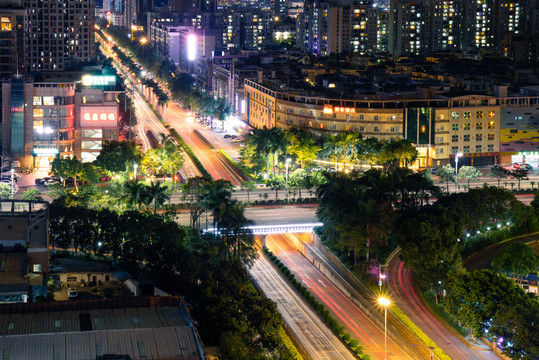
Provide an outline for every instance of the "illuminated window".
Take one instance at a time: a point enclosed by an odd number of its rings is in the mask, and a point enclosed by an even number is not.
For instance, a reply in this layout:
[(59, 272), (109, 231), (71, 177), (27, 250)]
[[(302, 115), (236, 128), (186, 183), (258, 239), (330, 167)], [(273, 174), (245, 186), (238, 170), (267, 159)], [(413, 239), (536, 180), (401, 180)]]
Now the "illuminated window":
[(476, 141), (482, 141), (482, 134), (476, 134)]
[(470, 119), (471, 117), (471, 112), (464, 112), (463, 115), (464, 119)]
[(43, 105), (54, 105), (54, 97), (52, 96), (44, 96), (43, 99)]
[(470, 130), (470, 123), (464, 123), (463, 128), (465, 130)]
[(451, 114), (453, 119), (459, 119), (459, 113), (457, 112), (452, 112)]
[(488, 117), (490, 118), (494, 118), (495, 116), (495, 112), (493, 111), (489, 111), (488, 113)]
[(458, 131), (459, 129), (459, 125), (457, 124), (452, 124), (452, 130), (454, 131)]
[(33, 105), (42, 105), (42, 99), (43, 98), (39, 97), (34, 96), (33, 99)]
[(43, 117), (43, 109), (33, 109), (33, 117), (35, 118), (39, 118)]
[(488, 129), (493, 129), (495, 128), (495, 124), (494, 121), (490, 121), (488, 125)]
[(0, 30), (3, 31), (11, 31), (12, 29), (12, 25), (9, 18), (7, 17), (1, 17), (0, 26)]
[(483, 127), (483, 123), (481, 122), (477, 122), (476, 124), (476, 128), (477, 130), (481, 130)]
[(421, 133), (425, 133), (427, 130), (426, 131), (426, 127), (425, 125), (421, 125), (420, 130)]
[(320, 126), (320, 128), (324, 128), (324, 123), (321, 123)]
[(494, 135), (495, 137), (494, 133), (488, 133), (488, 140), (494, 140)]

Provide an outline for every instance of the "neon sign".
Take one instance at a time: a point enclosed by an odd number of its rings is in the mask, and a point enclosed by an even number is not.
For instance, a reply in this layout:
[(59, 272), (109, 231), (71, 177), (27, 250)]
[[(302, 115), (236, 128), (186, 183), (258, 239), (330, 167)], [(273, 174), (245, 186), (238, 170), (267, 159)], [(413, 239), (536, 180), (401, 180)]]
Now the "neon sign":
[(82, 84), (85, 86), (104, 86), (115, 85), (116, 83), (116, 76), (112, 75), (84, 75), (82, 78)]
[(89, 121), (108, 120), (112, 121), (116, 120), (116, 114), (114, 113), (101, 113), (96, 112), (92, 113), (85, 113), (83, 114), (83, 118), (85, 121)]

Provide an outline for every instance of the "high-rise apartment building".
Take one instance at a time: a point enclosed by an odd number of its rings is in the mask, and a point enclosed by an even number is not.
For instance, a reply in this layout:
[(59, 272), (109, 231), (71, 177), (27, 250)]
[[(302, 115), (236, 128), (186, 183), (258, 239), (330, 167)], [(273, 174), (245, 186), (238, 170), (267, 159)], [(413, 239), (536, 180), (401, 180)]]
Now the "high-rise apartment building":
[(91, 60), (95, 55), (95, 40), (94, 33), (95, 17), (94, 0), (61, 0), (55, 1), (23, 0), (27, 12), (28, 22), (27, 55), (28, 71), (60, 71), (68, 69), (77, 63)]
[(26, 57), (26, 12), (22, 6), (22, 0), (16, 1), (7, 1), (0, 4), (0, 78), (4, 77), (8, 77), (16, 73), (25, 71)]
[(346, 52), (364, 54), (387, 50), (387, 12), (382, 8), (375, 6), (375, 2), (371, 0), (340, 0), (318, 1), (314, 0), (305, 3), (304, 12), (299, 16), (298, 37), (298, 46), (309, 52), (319, 55), (328, 55), (332, 53), (339, 53)]
[(429, 48), (430, 8), (426, 1), (395, 0), (391, 2), (389, 20), (389, 28), (390, 32), (389, 43), (389, 52), (396, 54), (420, 54), (428, 52)]
[(432, 0), (430, 3), (430, 20), (429, 43), (429, 51), (434, 52), (446, 50), (460, 51), (461, 47), (460, 41), (461, 25), (460, 8), (461, 0)]

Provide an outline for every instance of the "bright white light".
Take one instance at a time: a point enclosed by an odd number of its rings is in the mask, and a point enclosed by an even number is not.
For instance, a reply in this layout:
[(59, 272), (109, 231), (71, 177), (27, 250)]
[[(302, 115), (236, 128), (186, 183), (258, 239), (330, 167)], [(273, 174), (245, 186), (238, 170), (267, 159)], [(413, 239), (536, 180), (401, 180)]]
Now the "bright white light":
[(147, 72), (146, 74), (146, 71), (142, 70), (141, 72), (141, 76), (144, 76), (142, 77), (146, 76)]
[(187, 38), (187, 56), (189, 61), (194, 61), (196, 58), (196, 38), (195, 34), (189, 34)]
[(378, 299), (379, 304), (385, 307), (389, 306), (390, 304), (390, 300), (386, 298), (382, 297)]

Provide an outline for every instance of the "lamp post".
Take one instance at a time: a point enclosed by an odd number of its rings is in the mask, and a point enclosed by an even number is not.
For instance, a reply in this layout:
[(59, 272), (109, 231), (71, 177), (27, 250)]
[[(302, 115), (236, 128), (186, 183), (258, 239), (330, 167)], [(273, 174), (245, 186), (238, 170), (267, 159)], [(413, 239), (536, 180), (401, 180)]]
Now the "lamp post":
[(382, 297), (381, 296), (378, 300), (379, 304), (384, 307), (384, 360), (387, 360), (387, 308), (390, 304), (390, 300), (386, 298)]
[(138, 165), (137, 163), (133, 163), (134, 169), (134, 182), (138, 181), (137, 180), (137, 171)]
[(456, 192), (458, 188), (458, 178), (457, 180), (458, 174), (458, 159), (463, 156), (463, 153), (459, 152), (457, 152), (455, 156), (455, 178), (456, 190), (455, 188)]
[(288, 201), (288, 174), (289, 164), (291, 161), (290, 157), (289, 159), (288, 157), (285, 162), (286, 176), (286, 193), (287, 203)]
[(11, 197), (13, 200), (14, 194), (14, 170), (15, 172), (14, 168), (11, 168), (10, 173), (11, 171)]

